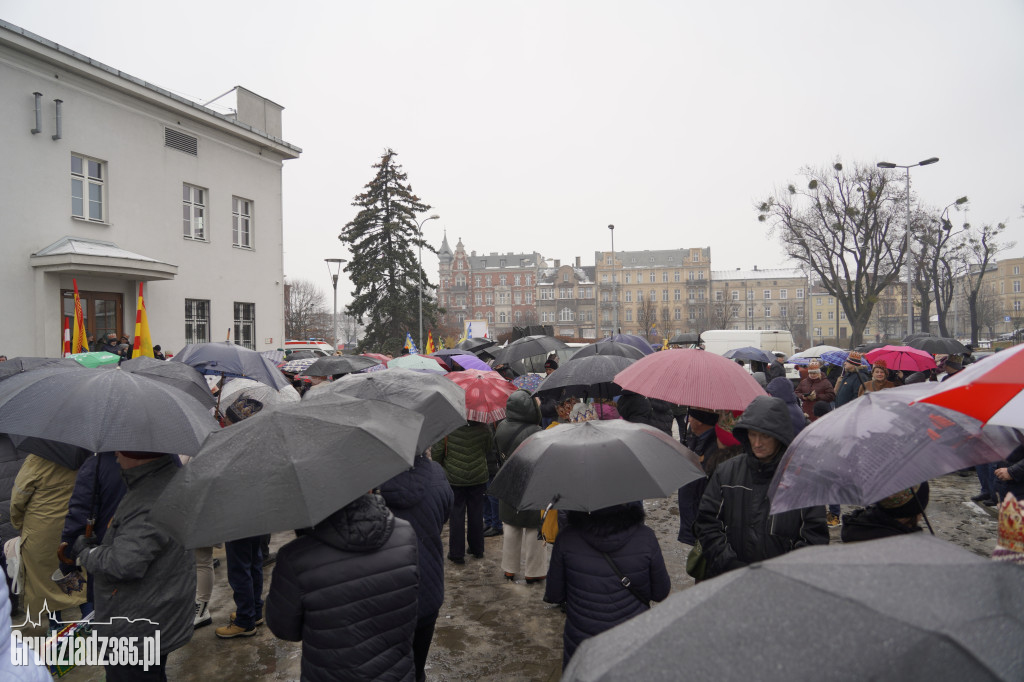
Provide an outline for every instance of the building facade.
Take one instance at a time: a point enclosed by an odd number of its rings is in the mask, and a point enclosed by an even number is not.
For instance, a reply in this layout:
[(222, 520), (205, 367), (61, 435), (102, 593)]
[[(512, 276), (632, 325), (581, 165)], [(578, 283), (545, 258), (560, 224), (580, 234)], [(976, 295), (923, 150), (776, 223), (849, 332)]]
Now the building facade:
[(0, 351), (8, 355), (59, 356), (64, 322), (73, 313), (72, 282), (77, 281), (88, 331), (98, 339), (108, 332), (133, 335), (139, 283), (143, 288), (153, 341), (173, 353), (189, 342), (230, 339), (257, 350), (279, 346), (283, 335), (282, 162), (299, 157), (301, 150), (281, 139), (281, 107), (242, 88), (236, 88), (237, 110), (233, 116), (223, 115), (0, 20), (0, 124), (8, 161), (0, 212), (5, 247), (0, 258), (0, 286), (11, 294), (1, 303), (5, 319), (20, 321), (0, 327)]
[(541, 325), (551, 325), (558, 337), (588, 342), (597, 340), (597, 291), (594, 266), (582, 266), (580, 257), (576, 257), (574, 265), (562, 265), (558, 259), (553, 261), (553, 267), (539, 270), (536, 291), (537, 311)]
[(712, 271), (710, 315), (710, 329), (744, 329), (753, 330), (774, 329), (791, 331), (798, 346), (807, 346), (807, 318), (808, 302), (806, 296), (808, 289), (807, 279), (800, 269), (772, 269), (760, 270), (756, 267), (752, 270)]

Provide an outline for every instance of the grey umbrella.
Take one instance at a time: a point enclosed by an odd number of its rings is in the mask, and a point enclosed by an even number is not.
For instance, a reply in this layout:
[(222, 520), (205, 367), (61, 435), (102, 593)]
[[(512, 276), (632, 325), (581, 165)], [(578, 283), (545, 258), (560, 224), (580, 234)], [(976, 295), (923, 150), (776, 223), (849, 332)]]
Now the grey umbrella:
[(141, 375), (122, 371), (118, 368), (92, 369), (54, 365), (33, 370), (0, 382), (0, 432), (61, 442), (84, 448), (92, 452), (123, 450), (185, 454), (195, 454), (206, 437), (216, 426), (207, 406), (180, 390)]
[(356, 355), (354, 356), (331, 356), (318, 358), (312, 365), (302, 372), (304, 375), (321, 377), (353, 373), (381, 364), (378, 360), (364, 356)]
[(680, 487), (705, 475), (696, 456), (672, 437), (654, 428), (621, 420), (609, 420), (564, 424), (535, 434), (524, 441), (496, 474), (488, 493), (519, 509), (543, 509), (557, 496), (557, 509), (591, 511), (644, 498), (658, 498), (673, 494)]
[(641, 350), (633, 346), (622, 343), (610, 341), (605, 342), (593, 343), (581, 348), (573, 355), (572, 360), (595, 355), (617, 356), (634, 359), (642, 359), (645, 355)]
[(166, 383), (187, 393), (211, 408), (216, 404), (216, 400), (211, 392), (204, 375), (187, 364), (164, 361), (143, 356), (121, 362), (120, 370), (142, 375), (160, 382)]
[(227, 381), (219, 393), (221, 403), (225, 408), (240, 397), (245, 397), (257, 400), (265, 406), (294, 402), (298, 402), (301, 398), (299, 394), (294, 387), (290, 386), (277, 390), (263, 383), (248, 379), (238, 378)]
[(290, 383), (271, 361), (257, 352), (229, 342), (214, 342), (212, 343), (188, 344), (170, 360), (174, 362), (182, 362), (195, 368), (202, 373), (208, 375), (222, 375), (226, 377), (253, 379), (280, 389)]
[(60, 363), (62, 359), (58, 358), (32, 357), (19, 357), (11, 358), (5, 362), (0, 363), (0, 381), (23, 372), (28, 371), (44, 366)]
[(913, 338), (906, 342), (908, 346), (922, 350), (934, 355), (939, 354), (945, 354), (954, 355), (963, 354), (968, 352), (966, 346), (957, 340), (952, 338), (929, 336), (922, 336)]
[(14, 448), (23, 453), (31, 453), (67, 468), (77, 470), (93, 452), (84, 448), (60, 442), (37, 438), (8, 434), (6, 438)]
[(474, 353), (495, 345), (497, 342), (491, 339), (474, 337), (461, 342), (456, 345), (456, 348), (467, 350)]
[(562, 680), (580, 682), (699, 680), (757, 680), (761, 682), (804, 680), (891, 680), (933, 682), (937, 680), (1022, 680), (1024, 671), (1024, 572), (1019, 567), (986, 559), (939, 539), (919, 533), (867, 542), (804, 548), (765, 562), (738, 569), (674, 594), (650, 611), (584, 642), (565, 670)]
[(425, 417), (417, 443), (417, 452), (422, 452), (458, 428), (466, 424), (465, 391), (453, 382), (441, 375), (429, 374), (395, 367), (387, 371), (362, 374), (350, 374), (327, 384), (322, 384), (307, 394), (306, 403), (323, 393), (328, 392), (351, 397), (385, 401), (414, 411)]
[(213, 433), (199, 453), (173, 478), (152, 509), (153, 518), (188, 548), (207, 546), (223, 541), (313, 526), (348, 503), (412, 465), (423, 417), (408, 409), (384, 402), (323, 392), (314, 399), (264, 409), (248, 419)]
[(569, 347), (565, 342), (550, 336), (540, 335), (534, 335), (521, 338), (511, 343), (503, 349), (494, 353), (494, 366), (502, 364), (510, 364), (518, 360), (548, 353), (559, 350), (565, 349)]
[(568, 397), (580, 397), (611, 398), (622, 393), (622, 388), (613, 382), (614, 376), (637, 360), (613, 355), (592, 355), (581, 358), (576, 356), (561, 365), (543, 380), (533, 394), (561, 399)]

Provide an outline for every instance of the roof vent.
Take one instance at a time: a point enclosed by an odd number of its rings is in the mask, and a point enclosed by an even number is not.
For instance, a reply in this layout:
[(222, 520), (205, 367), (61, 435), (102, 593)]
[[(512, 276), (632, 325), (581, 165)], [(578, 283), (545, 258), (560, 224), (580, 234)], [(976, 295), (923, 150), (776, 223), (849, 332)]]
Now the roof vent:
[(197, 157), (197, 138), (170, 128), (165, 128), (165, 147), (169, 147)]

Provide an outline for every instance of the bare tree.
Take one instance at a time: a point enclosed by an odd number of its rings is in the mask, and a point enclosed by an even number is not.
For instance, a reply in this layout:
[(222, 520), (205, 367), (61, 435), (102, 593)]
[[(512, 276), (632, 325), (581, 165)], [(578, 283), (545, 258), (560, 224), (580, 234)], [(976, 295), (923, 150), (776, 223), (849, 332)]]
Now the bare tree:
[(708, 321), (711, 329), (727, 329), (731, 314), (730, 301), (716, 300), (711, 303), (709, 313)]
[(971, 331), (971, 343), (976, 345), (979, 337), (978, 332), (980, 327), (978, 303), (984, 278), (1000, 252), (1015, 247), (1015, 242), (999, 242), (999, 236), (1005, 229), (1005, 223), (1000, 223), (994, 226), (990, 224), (983, 225), (979, 228), (968, 227), (966, 250), (968, 257), (968, 267), (965, 277), (967, 289), (967, 299), (970, 317)]
[(914, 255), (916, 276), (914, 286), (918, 294), (921, 314), (919, 328), (924, 332), (930, 332), (931, 304), (935, 306), (940, 336), (950, 336), (947, 320), (948, 313), (955, 293), (956, 283), (963, 273), (964, 256), (962, 252), (965, 244), (964, 233), (968, 226), (956, 230), (948, 216), (949, 208), (958, 210), (969, 201), (967, 197), (961, 197), (944, 208), (941, 213), (936, 211), (920, 210), (913, 216), (913, 233), (917, 249)]
[(646, 338), (650, 336), (653, 328), (657, 326), (657, 306), (656, 302), (645, 297), (638, 302), (637, 311), (637, 323), (639, 328), (643, 330), (641, 336)]
[(820, 281), (823, 288), (840, 302), (852, 327), (851, 346), (859, 345), (878, 296), (883, 289), (897, 279), (905, 261), (901, 202), (905, 197), (898, 183), (890, 183), (889, 175), (874, 167), (856, 165), (848, 172), (838, 161), (829, 168), (817, 169), (806, 167), (800, 171), (806, 182), (804, 189), (791, 184), (756, 205), (759, 220), (770, 224), (772, 233), (778, 236), (788, 256)]
[(310, 281), (298, 279), (287, 282), (285, 287), (286, 298), (285, 334), (287, 339), (333, 338), (333, 332), (323, 328), (323, 317), (327, 312), (325, 301), (326, 297), (324, 293)]

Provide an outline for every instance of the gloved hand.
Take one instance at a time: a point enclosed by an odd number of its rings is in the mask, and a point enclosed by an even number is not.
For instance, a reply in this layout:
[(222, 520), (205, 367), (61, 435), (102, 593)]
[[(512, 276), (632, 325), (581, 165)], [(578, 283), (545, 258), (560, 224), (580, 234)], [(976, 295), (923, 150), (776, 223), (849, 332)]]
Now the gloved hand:
[(96, 536), (88, 537), (82, 535), (77, 537), (72, 547), (72, 556), (78, 560), (79, 565), (83, 553), (97, 546), (98, 542)]

